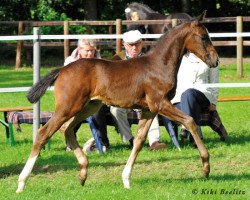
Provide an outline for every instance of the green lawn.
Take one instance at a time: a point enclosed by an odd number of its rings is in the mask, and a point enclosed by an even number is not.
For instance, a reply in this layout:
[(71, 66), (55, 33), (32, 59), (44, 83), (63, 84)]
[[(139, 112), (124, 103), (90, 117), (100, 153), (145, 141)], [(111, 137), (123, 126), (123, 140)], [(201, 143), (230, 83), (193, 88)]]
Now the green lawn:
[[(113, 127), (109, 126), (108, 130), (111, 146), (108, 152), (102, 155), (96, 152), (88, 155), (89, 165), (88, 178), (84, 187), (80, 186), (78, 179), (78, 166), (73, 153), (64, 151), (65, 145), (64, 139), (61, 133), (56, 133), (51, 141), (51, 150), (43, 150), (26, 185), (25, 191), (20, 194), (16, 194), (18, 176), (24, 166), (30, 152), (32, 144), (32, 126), (27, 124), (21, 124), (22, 133), (14, 133), (16, 144), (13, 148), (6, 144), (5, 129), (1, 124), (0, 129), (0, 199), (83, 199), (107, 200), (112, 199), (118, 200), (131, 199), (161, 200), (198, 199), (234, 199), (245, 200), (250, 199), (250, 116), (250, 102), (224, 102), (218, 103), (218, 109), (223, 122), (229, 134), (228, 142), (220, 142), (217, 134), (208, 127), (202, 127), (205, 144), (211, 154), (211, 173), (208, 179), (203, 178), (201, 171), (201, 162), (198, 151), (187, 144), (182, 147), (182, 151), (178, 151), (172, 143), (164, 127), (161, 127), (161, 140), (169, 144), (167, 150), (154, 152), (148, 150), (148, 143), (145, 144), (136, 161), (131, 180), (131, 189), (127, 190), (122, 187), (121, 174), (130, 153), (129, 144), (123, 143)], [(32, 69), (25, 69), (17, 71), (0, 67), (0, 88), (10, 87), (32, 86)], [(236, 66), (220, 66), (220, 82), (250, 82), (250, 65), (245, 65), (244, 70), (245, 78), (236, 77)], [(24, 91), (17, 93), (1, 93), (0, 103), (1, 107), (27, 106), (31, 104), (26, 100)], [(222, 88), (219, 96), (250, 95), (250, 88)], [(53, 92), (47, 92), (41, 101), (41, 111), (54, 111), (54, 101)], [(90, 129), (85, 123), (78, 132), (78, 138), (81, 145), (91, 137)], [(51, 69), (46, 68), (41, 71), (43, 75)], [(133, 124), (132, 129), (135, 134), (137, 126)]]

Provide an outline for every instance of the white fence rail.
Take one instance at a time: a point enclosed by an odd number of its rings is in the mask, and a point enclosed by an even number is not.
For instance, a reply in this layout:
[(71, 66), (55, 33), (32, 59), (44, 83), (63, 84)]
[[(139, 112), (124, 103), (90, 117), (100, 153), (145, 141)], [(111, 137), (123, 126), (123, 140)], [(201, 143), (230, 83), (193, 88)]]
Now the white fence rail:
[[(38, 35), (40, 36), (32, 35), (27, 35), (7, 36), (0, 36), (0, 41), (8, 41), (17, 40), (15, 41), (22, 40), (35, 40), (33, 39), (47, 40), (74, 39), (122, 39), (124, 35), (120, 34), (121, 35), (113, 34), (96, 34), (94, 35)], [(238, 37), (250, 37), (250, 32), (245, 32), (241, 33), (209, 33), (209, 36), (212, 38), (219, 38)], [(142, 34), (142, 38), (153, 39), (159, 38), (162, 34)]]

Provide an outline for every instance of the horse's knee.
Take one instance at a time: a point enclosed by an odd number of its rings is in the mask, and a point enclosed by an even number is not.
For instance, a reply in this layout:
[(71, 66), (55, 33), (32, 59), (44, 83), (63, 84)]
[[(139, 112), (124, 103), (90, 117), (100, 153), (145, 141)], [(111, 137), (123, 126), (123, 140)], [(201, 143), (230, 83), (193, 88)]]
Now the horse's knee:
[(74, 117), (71, 118), (67, 121), (64, 123), (63, 124), (59, 129), (60, 131), (61, 132), (65, 134), (65, 133), (72, 121), (73, 121)]
[(187, 116), (185, 122), (184, 126), (185, 126), (187, 130), (195, 130), (196, 129), (196, 125), (194, 120), (193, 117), (189, 116)]
[(208, 151), (204, 151), (202, 152), (201, 153), (201, 158), (203, 163), (206, 162), (208, 162), (210, 157), (209, 152)]
[(37, 133), (34, 144), (34, 147), (38, 148), (39, 149), (40, 149), (47, 143), (50, 138), (50, 135), (48, 134), (47, 127), (45, 126), (41, 128), (40, 128)]
[(146, 140), (146, 136), (137, 136), (134, 140), (134, 144), (137, 144), (135, 143), (141, 144), (145, 142)]
[(138, 148), (139, 149), (143, 148), (142, 147), (142, 146), (146, 140), (146, 135), (144, 136), (138, 134), (136, 138), (134, 139), (133, 143), (134, 147)]

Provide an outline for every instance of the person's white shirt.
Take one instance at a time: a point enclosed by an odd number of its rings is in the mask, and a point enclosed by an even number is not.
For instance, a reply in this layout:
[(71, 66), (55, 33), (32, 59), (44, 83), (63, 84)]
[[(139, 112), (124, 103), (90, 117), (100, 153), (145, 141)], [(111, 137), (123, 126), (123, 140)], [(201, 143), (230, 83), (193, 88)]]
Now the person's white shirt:
[(183, 58), (178, 72), (177, 79), (177, 84), (176, 93), (174, 97), (171, 101), (173, 104), (181, 101), (181, 97), (182, 93), (186, 91), (187, 89), (192, 88), (196, 89), (202, 92), (208, 99), (212, 104), (216, 105), (218, 96), (218, 88), (210, 87), (201, 84), (212, 83), (218, 83), (219, 79), (218, 71), (218, 67), (214, 68), (210, 68), (200, 59), (194, 54), (192, 53), (188, 53), (183, 56)]

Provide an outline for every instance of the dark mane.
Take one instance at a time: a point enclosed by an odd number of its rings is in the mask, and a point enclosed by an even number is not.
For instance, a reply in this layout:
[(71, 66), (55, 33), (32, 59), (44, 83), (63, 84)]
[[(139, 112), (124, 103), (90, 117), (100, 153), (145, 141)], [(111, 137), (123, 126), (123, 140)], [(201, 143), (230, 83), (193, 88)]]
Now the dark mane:
[[(159, 53), (161, 52), (155, 52), (154, 49), (163, 49), (167, 47), (165, 46), (171, 45), (172, 41), (174, 41), (176, 37), (179, 37), (179, 34), (184, 34), (182, 33), (186, 32), (186, 28), (184, 26), (188, 27), (188, 23), (183, 23), (185, 24), (180, 24), (172, 28), (171, 28), (160, 37), (157, 42), (154, 48), (153, 48), (147, 53), (154, 53), (152, 52)], [(179, 29), (178, 30), (178, 31), (175, 30)], [(180, 30), (182, 31), (179, 31)]]
[(157, 13), (159, 12), (155, 11), (148, 6), (144, 4), (135, 2), (132, 3), (127, 5), (127, 7), (132, 8), (130, 9), (135, 9), (136, 10), (141, 9), (149, 13)]

